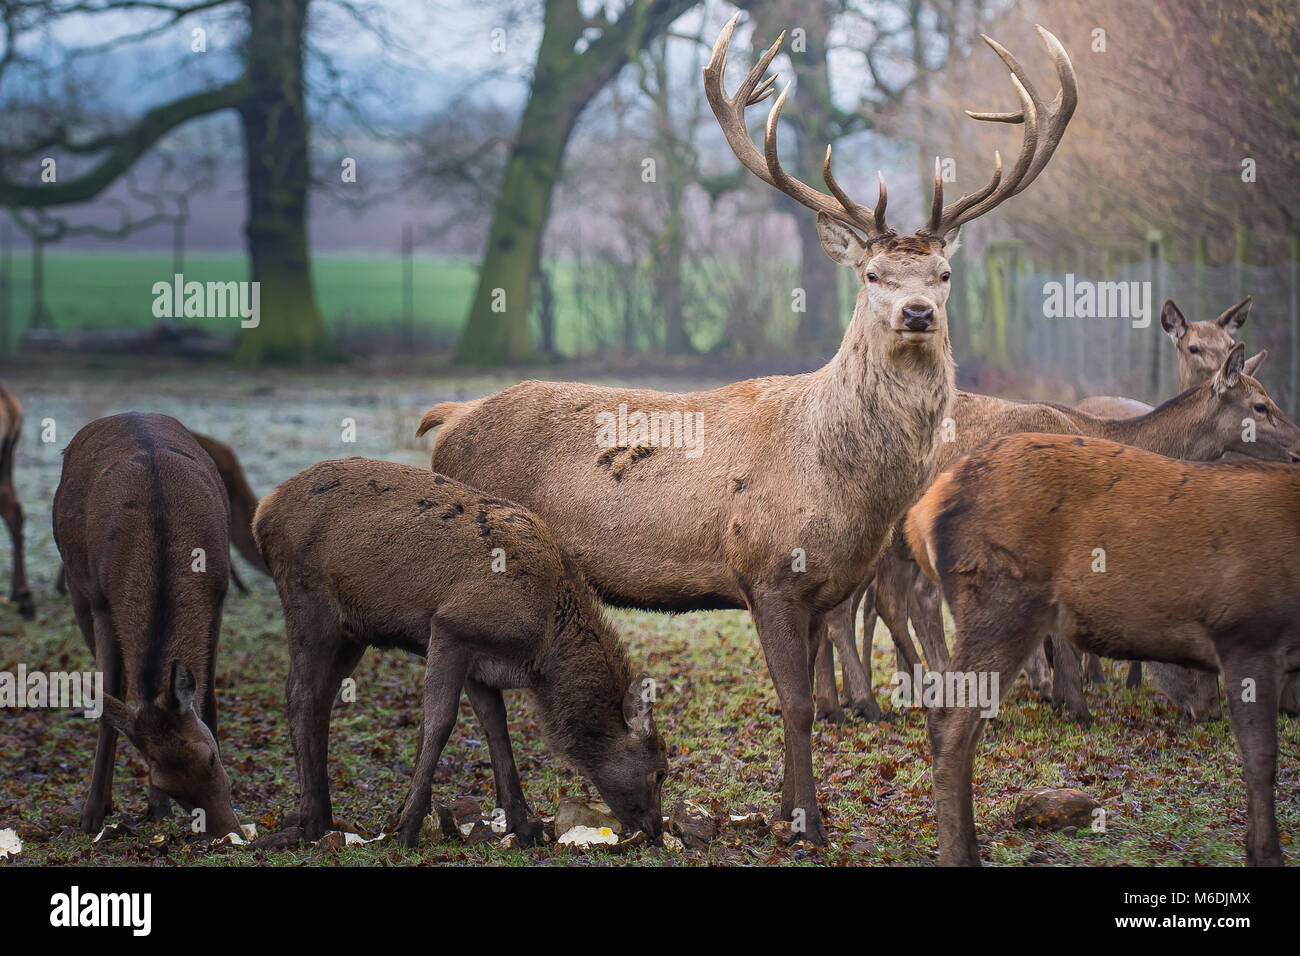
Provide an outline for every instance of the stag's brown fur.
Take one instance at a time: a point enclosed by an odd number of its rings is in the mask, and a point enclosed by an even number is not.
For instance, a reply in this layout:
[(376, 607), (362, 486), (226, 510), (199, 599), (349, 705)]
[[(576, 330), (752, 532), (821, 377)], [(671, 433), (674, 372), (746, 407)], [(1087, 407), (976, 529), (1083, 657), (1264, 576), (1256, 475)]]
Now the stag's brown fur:
[(534, 693), (550, 742), (590, 777), (625, 826), (657, 838), (662, 828), (660, 793), (666, 767), (664, 743), (654, 730), (645, 682), (635, 674), (596, 597), (540, 520), (523, 508), (422, 469), (356, 458), (318, 463), (278, 486), (260, 505), (253, 524), (256, 540), (273, 574), (285, 609), (290, 658), (287, 690), (291, 736), (302, 790), (301, 823), (313, 840), (329, 827), (332, 816), (326, 766), (328, 724), (333, 698), (368, 646), (399, 648), (427, 658), (423, 736), (411, 788), (397, 829), (402, 840), (412, 846), (429, 807), (432, 770), (456, 720), (461, 689), (465, 687), (487, 733), (498, 793), (509, 827), (523, 840), (532, 840), (540, 830), (524, 799), (511, 753), (501, 689), (525, 687)]
[(14, 459), (23, 421), (22, 406), (18, 399), (4, 386), (0, 384), (0, 514), (8, 527), (11, 539), (13, 568), (10, 599), (15, 603), (21, 615), (29, 619), (34, 617), (34, 603), (26, 578), (23, 528), (24, 516), (17, 494), (13, 476)]
[[(238, 828), (216, 739), (215, 662), (228, 577), (229, 511), (225, 490), (211, 460), (181, 423), (167, 416), (130, 413), (95, 420), (80, 430), (67, 447), (53, 509), (54, 537), (65, 563), (67, 585), (77, 622), (105, 680), (105, 703), (92, 782), (80, 822), (84, 832), (97, 832), (110, 808), (116, 733), (124, 732), (143, 753), (150, 768), (150, 815), (157, 818), (168, 814), (170, 796), (187, 809), (202, 808), (209, 832), (220, 835)], [(193, 570), (195, 548), (205, 551), (206, 571)], [(134, 698), (140, 704), (134, 713), (122, 701)], [(192, 704), (198, 699), (202, 719)]]
[[(1247, 862), (1280, 865), (1282, 854), (1273, 808), (1277, 749), (1276, 712), (1283, 675), (1300, 667), (1300, 470), (1286, 464), (1184, 462), (1098, 439), (1030, 434), (995, 439), (942, 475), (908, 515), (906, 536), (926, 573), (940, 580), (958, 625), (953, 670), (1001, 674), (1002, 690), (1046, 632), (1056, 630), (1087, 651), (1121, 659), (1159, 660), (1224, 674), (1233, 729), (1242, 754), (1248, 799)], [(971, 768), (982, 721), (975, 708), (946, 706), (929, 713), (941, 864), (979, 864), (972, 809)], [(1105, 571), (1096, 571), (1097, 549), (1104, 551)]]

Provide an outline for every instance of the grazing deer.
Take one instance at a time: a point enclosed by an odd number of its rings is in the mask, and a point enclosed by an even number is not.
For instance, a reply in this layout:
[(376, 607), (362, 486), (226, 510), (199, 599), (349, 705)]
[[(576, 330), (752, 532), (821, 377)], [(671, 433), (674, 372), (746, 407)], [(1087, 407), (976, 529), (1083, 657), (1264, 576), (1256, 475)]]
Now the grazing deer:
[[(251, 525), (259, 500), (249, 485), (239, 460), (229, 445), (191, 430), (194, 438), (212, 459), (225, 486), (230, 504), (231, 517), (230, 542), (246, 561), (269, 576), (269, 572), (253, 540)], [(249, 591), (240, 578), (232, 561), (230, 567), (231, 580), (242, 595)], [(66, 593), (65, 573), (61, 566), (56, 581), (56, 591)]]
[[(900, 236), (887, 225), (884, 177), (874, 210), (853, 202), (833, 178), (829, 148), (822, 169), (829, 195), (794, 179), (779, 165), (776, 130), (789, 88), (780, 92), (768, 116), (763, 151), (749, 137), (743, 111), (773, 93), (775, 77), (761, 79), (783, 42), (779, 38), (760, 58), (733, 96), (725, 95), (723, 74), (735, 17), (722, 30), (703, 74), (706, 96), (733, 152), (755, 176), (815, 211), (823, 248), (834, 261), (854, 271), (862, 285), (840, 348), (824, 367), (808, 374), (748, 380), (709, 391), (681, 394), (564, 383), (526, 382), (475, 401), (442, 403), (425, 414), (417, 435), (441, 425), (432, 457), (432, 468), (523, 504), (543, 517), (605, 602), (657, 610), (746, 608), (751, 612), (781, 704), (785, 746), (781, 810), (802, 839), (825, 843), (811, 764), (812, 669), (826, 614), (858, 588), (896, 521), (933, 477), (939, 429), (952, 399), (954, 368), (945, 315), (951, 269), (944, 253), (961, 225), (983, 215), (1028, 186), (1048, 163), (1076, 106), (1076, 76), (1057, 38), (1039, 28), (1062, 87), (1054, 101), (1046, 104), (1011, 53), (985, 38), (1009, 70), (1022, 107), (1015, 113), (971, 114), (975, 119), (1024, 124), (1023, 146), (1014, 167), (1004, 175), (999, 155), (989, 184), (945, 206), (938, 174), (929, 221), (914, 235)], [(612, 436), (606, 422), (623, 408), (659, 423), (697, 422), (695, 451), (642, 441), (645, 430)], [(880, 714), (864, 672), (864, 707)]]
[[(93, 778), (82, 813), (81, 830), (98, 832), (110, 807), (117, 734), (121, 732), (140, 750), (149, 767), (149, 818), (162, 819), (170, 814), (169, 797), (188, 810), (203, 810), (203, 829), (219, 836), (239, 829), (218, 747), (214, 672), (229, 563), (229, 504), (215, 465), (183, 425), (169, 416), (129, 413), (99, 419), (83, 427), (67, 446), (53, 508), (54, 537), (65, 564), (67, 586), (78, 625), (104, 679), (105, 694)], [(140, 703), (134, 712), (122, 701), (132, 698)]]
[(0, 511), (9, 530), (12, 546), (12, 582), (10, 599), (15, 603), (22, 618), (31, 619), (35, 616), (34, 602), (26, 580), (23, 528), (24, 517), (13, 480), (14, 455), (20, 435), (23, 418), (21, 402), (7, 389), (0, 384)]
[[(952, 671), (961, 674), (1002, 675), (1002, 690), (1047, 632), (1058, 633), (1088, 651), (1115, 658), (1163, 661), (1224, 674), (1232, 726), (1242, 758), (1248, 800), (1247, 863), (1254, 865), (1283, 863), (1274, 810), (1278, 699), (1285, 672), (1300, 670), (1300, 554), (1300, 470), (1286, 463), (1187, 463), (1096, 438), (1028, 434), (1003, 437), (986, 444), (943, 474), (907, 516), (906, 536), (927, 576), (940, 582), (958, 625)], [(953, 699), (928, 712), (941, 865), (979, 865), (972, 802), (974, 752), (983, 724), (979, 710)], [(1266, 411), (1276, 424), (1260, 440), (1282, 462), (1300, 457), (1300, 431), (1274, 406)]]
[(634, 674), (622, 646), (595, 597), (542, 522), (522, 508), (426, 470), (355, 458), (318, 463), (278, 486), (260, 505), (254, 520), (254, 536), (271, 569), (284, 606), (290, 657), (287, 691), (291, 738), (302, 792), (300, 817), (309, 840), (330, 829), (332, 814), (326, 765), (329, 716), (342, 681), (353, 671), (368, 646), (393, 647), (426, 657), (422, 735), (411, 785), (396, 831), (402, 844), (413, 847), (430, 806), (432, 774), (458, 716), (460, 692), (466, 690), (487, 736), (498, 796), (509, 829), (528, 844), (540, 833), (540, 823), (528, 810), (511, 750), (502, 689), (527, 688), (534, 693), (551, 742), (589, 776), (624, 826), (658, 840), (662, 832), (661, 789), (666, 773), (666, 749), (653, 724), (653, 681)]

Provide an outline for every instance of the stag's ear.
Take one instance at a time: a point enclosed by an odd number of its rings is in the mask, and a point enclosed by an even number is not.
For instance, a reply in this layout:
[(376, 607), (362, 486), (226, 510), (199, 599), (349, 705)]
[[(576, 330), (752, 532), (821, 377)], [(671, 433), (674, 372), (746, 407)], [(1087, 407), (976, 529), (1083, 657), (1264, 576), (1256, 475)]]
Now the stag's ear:
[(180, 716), (192, 709), (196, 688), (196, 681), (191, 671), (180, 661), (172, 661), (172, 666), (167, 690), (157, 702), (158, 706)]
[(817, 227), (822, 246), (827, 255), (836, 263), (855, 268), (866, 246), (854, 231), (825, 213), (817, 213)]
[(138, 749), (143, 750), (136, 736), (136, 713), (121, 700), (105, 692), (103, 696), (103, 712), (102, 717), (114, 728), (126, 736)]
[(632, 681), (626, 691), (623, 706), (623, 715), (629, 730), (634, 737), (639, 738), (649, 737), (653, 730), (653, 707), (656, 696), (656, 683), (653, 678), (642, 675)]
[(1231, 307), (1220, 315), (1215, 321), (1222, 328), (1230, 334), (1234, 334), (1244, 324), (1248, 317), (1253, 301), (1253, 297), (1247, 296), (1243, 301)]
[(950, 259), (958, 250), (960, 246), (960, 225), (946, 235), (944, 239), (944, 256)]
[(1239, 383), (1244, 364), (1245, 343), (1237, 343), (1229, 353), (1213, 381), (1215, 394), (1228, 389), (1236, 387)]
[(1187, 321), (1172, 299), (1165, 301), (1162, 307), (1160, 318), (1162, 327), (1176, 343), (1187, 332)]
[(1245, 361), (1243, 368), (1244, 373), (1252, 377), (1256, 377), (1256, 372), (1266, 359), (1269, 351), (1265, 349)]

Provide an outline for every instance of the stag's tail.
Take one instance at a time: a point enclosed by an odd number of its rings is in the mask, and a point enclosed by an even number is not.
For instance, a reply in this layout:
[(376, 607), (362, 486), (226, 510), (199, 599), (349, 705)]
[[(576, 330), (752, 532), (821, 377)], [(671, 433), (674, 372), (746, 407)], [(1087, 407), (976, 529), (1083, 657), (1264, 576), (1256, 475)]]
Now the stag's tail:
[(473, 403), (469, 402), (443, 402), (429, 409), (422, 418), (416, 433), (416, 437), (421, 437), (433, 428), (438, 426), (452, 423), (466, 412)]

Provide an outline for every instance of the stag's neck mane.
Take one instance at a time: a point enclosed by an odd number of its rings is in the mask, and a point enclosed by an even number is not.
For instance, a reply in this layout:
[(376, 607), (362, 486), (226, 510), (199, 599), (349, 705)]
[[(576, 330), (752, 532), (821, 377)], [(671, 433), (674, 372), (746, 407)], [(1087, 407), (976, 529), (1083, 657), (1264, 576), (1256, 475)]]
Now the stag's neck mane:
[[(801, 411), (821, 467), (830, 470), (845, 489), (857, 494), (878, 495), (881, 462), (900, 463), (904, 474), (915, 472), (928, 475), (936, 458), (941, 422), (949, 413), (955, 392), (955, 365), (947, 332), (935, 333), (942, 338), (928, 345), (905, 344), (890, 330), (882, 329), (856, 310), (838, 351), (826, 365), (812, 373)], [(865, 486), (871, 475), (878, 476), (875, 488)]]

